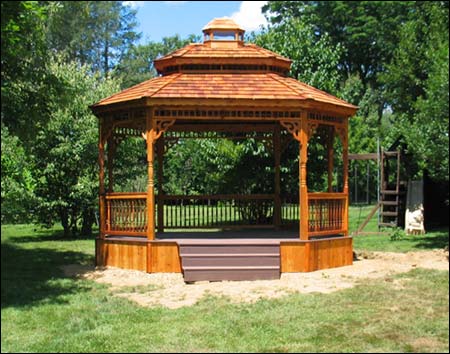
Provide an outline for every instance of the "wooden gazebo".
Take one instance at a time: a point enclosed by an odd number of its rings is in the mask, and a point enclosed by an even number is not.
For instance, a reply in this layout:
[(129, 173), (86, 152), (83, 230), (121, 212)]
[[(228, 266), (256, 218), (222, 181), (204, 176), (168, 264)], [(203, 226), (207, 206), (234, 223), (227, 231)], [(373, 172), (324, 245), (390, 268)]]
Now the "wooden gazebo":
[[(254, 279), (278, 277), (281, 272), (305, 272), (352, 264), (352, 239), (348, 234), (348, 120), (358, 108), (327, 93), (288, 77), (291, 60), (252, 44), (243, 43), (244, 31), (230, 19), (214, 19), (203, 29), (204, 41), (200, 44), (191, 44), (155, 61), (154, 65), (160, 75), (109, 97), (90, 107), (99, 120), (99, 174), (100, 234), (96, 241), (96, 264), (103, 266), (113, 266), (150, 272), (182, 272), (187, 280)], [(246, 195), (168, 195), (164, 193), (163, 178), (164, 152), (181, 139), (212, 137), (234, 138), (249, 136), (269, 142), (274, 154), (274, 192), (270, 194)], [(118, 144), (129, 135), (146, 139), (148, 179), (147, 190), (124, 193), (113, 192), (113, 158)], [(307, 177), (308, 140), (320, 132), (324, 137), (328, 189), (319, 193), (308, 193)], [(292, 139), (299, 142), (299, 194), (284, 196), (280, 192), (280, 152)], [(333, 162), (335, 140), (340, 139), (342, 150), (342, 183), (339, 191), (333, 183), (335, 166)], [(226, 228), (236, 230), (228, 233), (204, 233), (166, 232), (171, 229)], [(253, 210), (263, 206), (267, 217), (257, 219), (244, 215), (243, 210)], [(291, 221), (298, 223), (295, 232), (284, 231)], [(155, 193), (155, 154), (157, 161), (158, 193)], [(250, 225), (253, 231), (236, 231)]]

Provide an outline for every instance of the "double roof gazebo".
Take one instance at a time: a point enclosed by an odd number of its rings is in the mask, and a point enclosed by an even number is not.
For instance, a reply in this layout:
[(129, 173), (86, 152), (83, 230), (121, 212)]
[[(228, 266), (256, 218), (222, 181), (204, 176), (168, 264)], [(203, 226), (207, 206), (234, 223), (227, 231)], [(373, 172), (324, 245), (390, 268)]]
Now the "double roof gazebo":
[[(352, 239), (348, 234), (348, 120), (356, 111), (356, 107), (331, 95), (288, 77), (291, 61), (273, 52), (243, 41), (244, 30), (229, 19), (213, 19), (203, 30), (205, 40), (200, 44), (191, 44), (153, 62), (159, 76), (117, 93), (91, 106), (92, 111), (99, 119), (99, 176), (100, 234), (96, 241), (96, 264), (103, 266), (113, 266), (150, 272), (182, 272), (186, 280), (255, 279), (276, 277), (281, 272), (304, 272), (352, 264)], [(164, 153), (181, 139), (207, 137), (236, 139), (248, 136), (270, 142), (274, 158), (274, 187), (272, 194), (244, 195), (166, 195), (163, 185), (163, 169)], [(122, 140), (130, 136), (143, 138), (146, 142), (148, 180), (147, 191), (113, 192), (113, 162), (115, 151)], [(326, 152), (327, 190), (317, 193), (308, 192), (307, 179), (308, 142), (315, 134), (321, 134)], [(299, 171), (298, 194), (282, 197), (280, 182), (280, 153), (290, 140), (299, 141)], [(188, 234), (183, 232), (167, 234), (168, 229), (243, 228), (267, 227), (264, 236), (258, 237), (258, 228), (246, 236), (246, 231), (223, 234), (206, 233)], [(334, 146), (337, 138), (342, 144), (342, 182), (339, 191), (334, 184)], [(293, 221), (297, 224), (296, 231), (287, 237), (281, 230)], [(261, 259), (265, 257), (272, 258), (266, 267)], [(155, 193), (155, 173), (158, 180), (158, 193)], [(155, 154), (158, 168), (155, 172)]]

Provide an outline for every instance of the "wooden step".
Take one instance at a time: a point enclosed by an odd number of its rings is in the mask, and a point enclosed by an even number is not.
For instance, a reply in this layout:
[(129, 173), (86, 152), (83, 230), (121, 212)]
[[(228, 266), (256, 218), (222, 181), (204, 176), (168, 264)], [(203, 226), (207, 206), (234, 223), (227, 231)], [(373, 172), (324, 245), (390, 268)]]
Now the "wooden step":
[[(241, 245), (239, 244), (228, 244), (221, 245), (202, 244), (194, 245), (180, 245), (180, 252), (186, 255), (194, 253), (195, 254), (218, 254), (216, 253), (225, 254), (273, 254), (274, 250), (273, 245), (254, 245), (254, 246), (246, 244)], [(279, 248), (279, 244), (275, 247)]]
[(185, 282), (206, 281), (240, 281), (263, 280), (272, 280), (279, 279), (280, 275), (280, 271), (279, 268), (274, 269), (260, 268), (239, 268), (241, 269), (232, 268), (216, 269), (199, 267), (195, 269), (188, 269), (184, 270), (184, 276)]
[(195, 240), (194, 242), (184, 241), (179, 243), (181, 261), (185, 282), (201, 281), (238, 280), (278, 279), (280, 275), (280, 249), (279, 242), (273, 242), (273, 240), (202, 240)]
[(231, 255), (229, 254), (225, 255), (219, 254), (221, 255), (195, 255), (197, 256), (189, 255), (190, 256), (183, 255), (181, 256), (182, 260), (182, 266), (185, 270), (187, 267), (198, 266), (220, 267), (222, 266), (235, 267), (258, 266), (272, 266), (279, 267), (280, 259), (279, 254), (273, 255)]

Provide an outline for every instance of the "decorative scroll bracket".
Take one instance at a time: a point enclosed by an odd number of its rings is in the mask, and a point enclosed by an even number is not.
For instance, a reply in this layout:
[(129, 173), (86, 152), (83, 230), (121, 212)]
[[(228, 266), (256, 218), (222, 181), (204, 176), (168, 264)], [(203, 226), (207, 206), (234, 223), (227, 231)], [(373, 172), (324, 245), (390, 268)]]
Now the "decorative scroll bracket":
[[(153, 142), (160, 138), (162, 134), (166, 131), (174, 124), (176, 120), (174, 119), (170, 119), (172, 120), (156, 120), (156, 127), (151, 129), (150, 132), (151, 136), (150, 137)], [(147, 139), (147, 133), (145, 132), (141, 134), (146, 141)]]
[(299, 121), (285, 120), (280, 120), (280, 124), (290, 133), (291, 133), (295, 140), (296, 140), (299, 142), (301, 142), (300, 133), (301, 129), (301, 125)]

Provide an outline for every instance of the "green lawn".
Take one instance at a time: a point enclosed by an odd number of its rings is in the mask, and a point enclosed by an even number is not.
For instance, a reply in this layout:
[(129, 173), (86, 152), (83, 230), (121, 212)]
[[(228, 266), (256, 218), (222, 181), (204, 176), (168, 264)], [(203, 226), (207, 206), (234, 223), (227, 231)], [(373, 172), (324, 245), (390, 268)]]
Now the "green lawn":
[[(252, 352), (449, 352), (449, 283), (448, 272), (419, 269), (393, 277), (405, 279), (403, 288), (394, 287), (391, 279), (367, 280), (353, 288), (329, 294), (300, 294), (274, 300), (261, 300), (254, 304), (230, 304), (226, 298), (206, 298), (195, 306), (172, 310), (161, 307), (143, 308), (127, 300), (115, 297), (107, 286), (90, 281), (65, 277), (60, 267), (67, 264), (93, 264), (94, 242), (92, 238), (64, 239), (59, 229), (36, 231), (29, 225), (2, 225), (1, 274), (1, 316), (2, 320), (1, 343), (2, 352)], [(439, 247), (448, 242), (448, 229), (410, 240), (391, 241), (389, 237), (380, 238), (363, 236), (355, 238), (355, 248), (373, 250), (418, 250)]]

